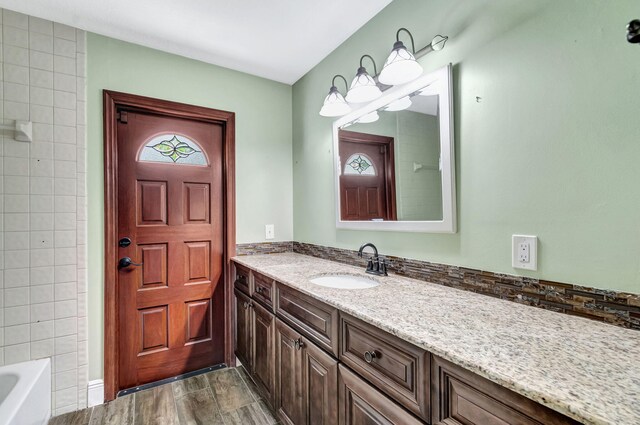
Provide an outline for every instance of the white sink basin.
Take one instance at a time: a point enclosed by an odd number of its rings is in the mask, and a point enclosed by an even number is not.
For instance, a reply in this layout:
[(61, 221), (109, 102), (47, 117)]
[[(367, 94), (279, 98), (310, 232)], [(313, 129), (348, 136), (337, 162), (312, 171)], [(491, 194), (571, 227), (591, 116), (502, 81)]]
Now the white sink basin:
[(374, 287), (379, 285), (379, 282), (365, 277), (350, 275), (326, 275), (317, 277), (310, 279), (310, 282), (320, 286), (341, 289), (365, 289)]

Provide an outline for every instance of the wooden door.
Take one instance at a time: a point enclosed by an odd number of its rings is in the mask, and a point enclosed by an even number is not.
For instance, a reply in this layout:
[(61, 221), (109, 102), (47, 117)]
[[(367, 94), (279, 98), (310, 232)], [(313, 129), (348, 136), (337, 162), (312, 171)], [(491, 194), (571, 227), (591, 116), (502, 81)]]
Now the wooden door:
[(252, 324), (252, 337), (253, 341), (252, 346), (252, 377), (271, 405), (274, 405), (273, 392), (275, 384), (275, 348), (274, 344), (275, 332), (275, 316), (267, 310), (257, 303), (253, 303), (251, 308)]
[(303, 413), (302, 408), (302, 377), (300, 364), (301, 362), (300, 350), (297, 349), (295, 342), (300, 340), (301, 336), (288, 326), (278, 319), (276, 319), (276, 334), (275, 338), (276, 352), (276, 361), (275, 372), (276, 376), (275, 399), (275, 408), (277, 416), (284, 424), (293, 425), (298, 425), (302, 424)]
[(395, 190), (394, 139), (390, 137), (339, 130), (339, 153), (341, 166), (340, 181), (340, 207), (342, 220), (397, 220)]
[(251, 308), (252, 302), (250, 298), (238, 290), (236, 289), (234, 293), (236, 298), (236, 333), (235, 354), (244, 366), (247, 371), (252, 372), (251, 348), (252, 344), (251, 319)]
[(381, 393), (345, 367), (340, 364), (339, 369), (339, 425), (346, 425), (418, 425), (423, 423), (386, 397)]
[[(117, 276), (119, 318), (119, 388), (124, 389), (225, 362), (224, 342), (223, 227), (223, 127), (217, 124), (130, 111), (121, 111), (117, 126), (117, 216), (120, 266)], [(122, 263), (127, 257), (139, 265)]]
[(303, 338), (302, 358), (303, 394), (303, 404), (305, 420), (304, 425), (333, 425), (338, 423), (338, 399), (337, 394), (338, 362), (333, 358), (307, 339)]

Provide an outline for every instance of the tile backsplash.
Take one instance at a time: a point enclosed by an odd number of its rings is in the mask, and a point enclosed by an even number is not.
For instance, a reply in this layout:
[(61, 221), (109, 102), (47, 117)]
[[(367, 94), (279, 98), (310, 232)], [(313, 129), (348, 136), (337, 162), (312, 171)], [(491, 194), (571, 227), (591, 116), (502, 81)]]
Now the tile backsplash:
[[(460, 289), (566, 314), (579, 316), (627, 328), (640, 330), (640, 294), (635, 294), (599, 289), (573, 284), (557, 282), (448, 265), (392, 256), (386, 256), (390, 272), (416, 279)], [(270, 254), (288, 251), (362, 267), (366, 267), (366, 258), (360, 258), (357, 251), (298, 242), (241, 244), (237, 245), (237, 255), (247, 255)]]
[(52, 359), (52, 397), (53, 415), (86, 407), (87, 365), (86, 302), (86, 222), (85, 67), (86, 33), (74, 28), (10, 11), (0, 9), (0, 117), (4, 124), (13, 124), (14, 120), (32, 121), (33, 125), (33, 143), (15, 141), (11, 132), (3, 132), (0, 147), (0, 323), (0, 365), (48, 357)]

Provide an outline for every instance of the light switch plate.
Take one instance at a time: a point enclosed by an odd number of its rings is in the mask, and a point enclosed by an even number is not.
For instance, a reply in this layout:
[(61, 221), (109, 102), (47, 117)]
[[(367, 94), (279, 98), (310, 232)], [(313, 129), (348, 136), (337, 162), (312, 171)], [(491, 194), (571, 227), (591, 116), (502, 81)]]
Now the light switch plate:
[(527, 270), (537, 270), (537, 236), (521, 235), (512, 235), (512, 267)]
[(266, 225), (265, 226), (265, 239), (269, 240), (274, 238), (275, 237), (274, 224), (268, 224)]

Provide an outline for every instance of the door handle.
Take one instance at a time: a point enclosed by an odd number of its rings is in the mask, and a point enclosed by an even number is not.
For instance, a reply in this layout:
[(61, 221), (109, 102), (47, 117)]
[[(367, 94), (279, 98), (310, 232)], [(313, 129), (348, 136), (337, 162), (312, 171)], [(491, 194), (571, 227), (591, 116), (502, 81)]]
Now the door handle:
[(133, 265), (134, 266), (141, 266), (144, 264), (142, 263), (134, 263), (130, 257), (124, 257), (119, 260), (118, 264), (118, 268), (126, 268)]

